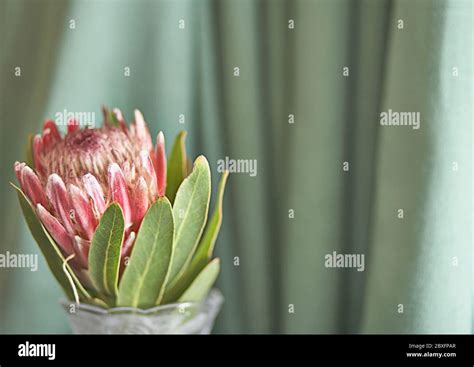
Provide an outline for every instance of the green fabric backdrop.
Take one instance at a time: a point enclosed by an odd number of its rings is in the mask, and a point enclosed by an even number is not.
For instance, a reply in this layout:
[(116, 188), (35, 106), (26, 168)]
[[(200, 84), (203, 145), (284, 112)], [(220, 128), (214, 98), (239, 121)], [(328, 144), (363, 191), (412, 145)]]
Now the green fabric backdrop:
[[(142, 110), (154, 136), (162, 129), (169, 143), (181, 128), (188, 130), (188, 150), (194, 157), (203, 152), (210, 161), (214, 182), (218, 179), (217, 160), (226, 157), (258, 160), (258, 175), (232, 174), (225, 196), (224, 222), (216, 250), (222, 261), (222, 272), (218, 284), (227, 299), (214, 331), (226, 333), (471, 333), (473, 304), (472, 233), (472, 3), (468, 1), (389, 0), (203, 1), (24, 1), (0, 0), (0, 111), (1, 157), (0, 203), (2, 210), (0, 252), (38, 252), (21, 216), (16, 198), (7, 181), (14, 181), (13, 162), (22, 157), (26, 133), (39, 130), (44, 119), (60, 111), (93, 111), (101, 122), (100, 105), (119, 106), (130, 120), (134, 107)], [(58, 304), (61, 293), (42, 260), (39, 271), (0, 269), (0, 333), (37, 333), (70, 332), (66, 316)], [(379, 126), (379, 114), (388, 110), (421, 112), (421, 128)], [(333, 252), (365, 254), (365, 271), (325, 268), (324, 256)], [(288, 19), (294, 19), (295, 29), (288, 29)], [(399, 208), (404, 209), (404, 219), (396, 217)], [(234, 67), (240, 67), (240, 77), (233, 76)], [(179, 124), (178, 115), (185, 114), (185, 124)], [(350, 171), (342, 171), (344, 161), (349, 162)], [(14, 76), (16, 66), (21, 67), (21, 77)], [(185, 19), (185, 29), (177, 27), (180, 19)], [(289, 114), (294, 114), (294, 124), (287, 123)], [(130, 77), (124, 76), (124, 67), (130, 67)], [(75, 29), (70, 29), (70, 19), (75, 21)], [(342, 76), (347, 65), (350, 76)]]

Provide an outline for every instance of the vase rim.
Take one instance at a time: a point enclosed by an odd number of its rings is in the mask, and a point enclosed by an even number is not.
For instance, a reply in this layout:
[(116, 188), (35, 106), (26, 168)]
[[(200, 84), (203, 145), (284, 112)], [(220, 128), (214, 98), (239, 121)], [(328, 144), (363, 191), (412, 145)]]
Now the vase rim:
[(116, 307), (106, 308), (85, 303), (79, 303), (65, 299), (61, 299), (60, 302), (65, 308), (73, 304), (80, 310), (97, 314), (104, 315), (128, 314), (132, 313), (135, 314), (148, 315), (163, 311), (179, 308), (183, 308), (185, 309), (196, 306), (197, 307), (201, 307), (214, 298), (221, 302), (224, 300), (221, 292), (217, 288), (213, 288), (204, 299), (198, 302), (194, 301), (178, 302), (155, 306), (148, 309), (142, 309), (134, 307)]

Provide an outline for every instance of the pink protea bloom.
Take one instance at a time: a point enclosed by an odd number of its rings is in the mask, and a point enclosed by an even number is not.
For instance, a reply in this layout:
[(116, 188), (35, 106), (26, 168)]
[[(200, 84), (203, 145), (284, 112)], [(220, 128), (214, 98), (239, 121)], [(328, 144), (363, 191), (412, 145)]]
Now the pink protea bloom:
[(118, 124), (112, 124), (106, 120), (103, 127), (80, 129), (78, 124), (74, 121), (69, 122), (66, 135), (62, 138), (55, 123), (50, 120), (45, 122), (42, 135), (36, 135), (33, 140), (32, 148), (34, 167), (30, 167), (24, 163), (16, 162), (14, 168), (23, 191), (36, 209), (38, 217), (66, 256), (75, 254), (73, 263), (78, 270), (87, 269), (89, 248), (96, 228), (107, 206), (112, 202), (118, 203), (122, 210), (125, 223), (125, 231), (121, 254), (122, 258), (130, 253), (138, 230), (145, 213), (158, 197), (165, 195), (166, 183), (166, 159), (164, 135), (160, 132), (157, 137), (157, 142), (154, 148), (147, 125), (140, 111), (135, 110), (134, 122), (128, 127), (121, 112), (115, 108), (113, 114)]

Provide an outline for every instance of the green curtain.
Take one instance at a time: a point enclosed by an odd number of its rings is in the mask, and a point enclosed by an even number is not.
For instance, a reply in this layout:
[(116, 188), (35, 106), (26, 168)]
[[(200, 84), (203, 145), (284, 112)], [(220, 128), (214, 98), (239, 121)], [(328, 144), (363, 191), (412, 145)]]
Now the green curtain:
[[(472, 5), (470, 1), (347, 0), (109, 1), (52, 1), (0, 0), (0, 103), (1, 165), (0, 196), (2, 211), (0, 252), (39, 253), (19, 212), (16, 197), (8, 182), (15, 181), (12, 164), (22, 156), (27, 133), (39, 130), (43, 120), (63, 110), (99, 112), (102, 104), (121, 108), (130, 121), (134, 107), (142, 110), (154, 136), (162, 129), (169, 142), (180, 129), (187, 129), (190, 155), (206, 154), (216, 183), (218, 158), (257, 159), (258, 175), (231, 174), (226, 192), (223, 227), (216, 247), (223, 263), (218, 285), (227, 299), (214, 331), (222, 333), (471, 333), (473, 329), (472, 172)], [(57, 303), (62, 294), (42, 260), (38, 272), (0, 268), (0, 333), (53, 333), (70, 332), (65, 313)], [(389, 110), (421, 113), (421, 128), (380, 126), (380, 113)], [(365, 254), (365, 270), (325, 268), (325, 255), (334, 253)], [(21, 67), (21, 76), (15, 76), (15, 67)]]

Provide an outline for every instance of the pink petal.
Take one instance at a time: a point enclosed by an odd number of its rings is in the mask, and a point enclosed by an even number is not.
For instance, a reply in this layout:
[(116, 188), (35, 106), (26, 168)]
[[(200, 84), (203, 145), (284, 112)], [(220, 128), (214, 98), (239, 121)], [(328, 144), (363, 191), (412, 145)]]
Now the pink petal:
[(50, 131), (52, 130), (48, 128), (43, 131), (42, 140), (41, 138), (42, 145), (42, 149), (44, 152), (48, 152), (49, 151), (55, 146), (56, 142), (54, 135), (52, 134), (55, 134)]
[(21, 172), (22, 170), (26, 165), (25, 163), (21, 163), (17, 161), (14, 163), (14, 167), (15, 173), (19, 183), (20, 183), (20, 186), (22, 186)]
[(126, 182), (122, 171), (116, 162), (109, 165), (108, 172), (108, 177), (109, 191), (111, 195), (112, 201), (117, 202), (121, 207), (124, 215), (125, 225), (127, 227), (131, 224), (132, 220), (132, 211)]
[(84, 193), (76, 186), (71, 184), (69, 187), (71, 203), (75, 212), (75, 218), (85, 235), (85, 240), (91, 240), (93, 236), (97, 223), (94, 214), (90, 205), (89, 201)]
[(41, 161), (42, 152), (43, 148), (43, 140), (41, 136), (42, 135), (36, 135), (33, 139), (32, 146), (33, 158), (36, 171), (42, 176), (45, 174), (44, 167)]
[(104, 194), (101, 186), (95, 176), (89, 173), (82, 177), (82, 182), (86, 191), (87, 195), (92, 199), (94, 211), (97, 219), (101, 217), (106, 208), (106, 204), (104, 198)]
[(78, 122), (74, 119), (70, 119), (67, 124), (67, 130), (68, 134), (73, 132), (79, 129), (79, 125)]
[(134, 215), (133, 220), (135, 229), (138, 229), (145, 214), (148, 208), (148, 188), (145, 179), (141, 176), (137, 181), (135, 188), (133, 192), (134, 206)]
[(50, 234), (56, 242), (66, 253), (68, 255), (74, 252), (71, 239), (66, 231), (59, 221), (54, 217), (39, 203), (37, 206), (37, 213), (39, 218)]
[(148, 152), (144, 150), (143, 150), (141, 151), (140, 152), (140, 156), (142, 165), (146, 172), (148, 177), (150, 188), (150, 192), (154, 198), (157, 194), (157, 177), (155, 172), (154, 165)]
[(137, 109), (134, 111), (135, 119), (135, 130), (136, 136), (138, 140), (142, 145), (142, 149), (149, 151), (153, 149), (152, 139), (143, 116), (141, 112)]
[(65, 185), (63, 181), (59, 175), (54, 173), (49, 176), (46, 188), (46, 194), (54, 209), (55, 209), (56, 215), (60, 218), (62, 223), (65, 228), (70, 234), (74, 234), (75, 232), (73, 224), (71, 220), (71, 213), (72, 208), (70, 204), (69, 199)]
[(161, 197), (165, 195), (166, 189), (166, 178), (167, 166), (165, 146), (164, 134), (160, 131), (157, 137), (156, 152), (155, 151), (156, 164), (155, 162), (156, 168), (157, 183), (158, 191), (158, 195)]
[(52, 120), (46, 120), (44, 124), (43, 131), (47, 131), (45, 130), (49, 129), (49, 134), (50, 134), (53, 141), (58, 142), (56, 141), (61, 141), (61, 136), (58, 130), (56, 123)]
[(21, 171), (21, 180), (22, 188), (25, 193), (34, 205), (40, 204), (46, 207), (47, 203), (43, 188), (38, 177), (31, 168), (25, 165)]
[(122, 171), (125, 177), (130, 181), (131, 175), (131, 170), (130, 163), (129, 161), (125, 161), (122, 166)]
[(80, 266), (83, 268), (88, 268), (88, 257), (90, 246), (90, 242), (85, 240), (82, 238), (76, 235), (74, 238), (73, 245), (75, 251), (76, 257)]

